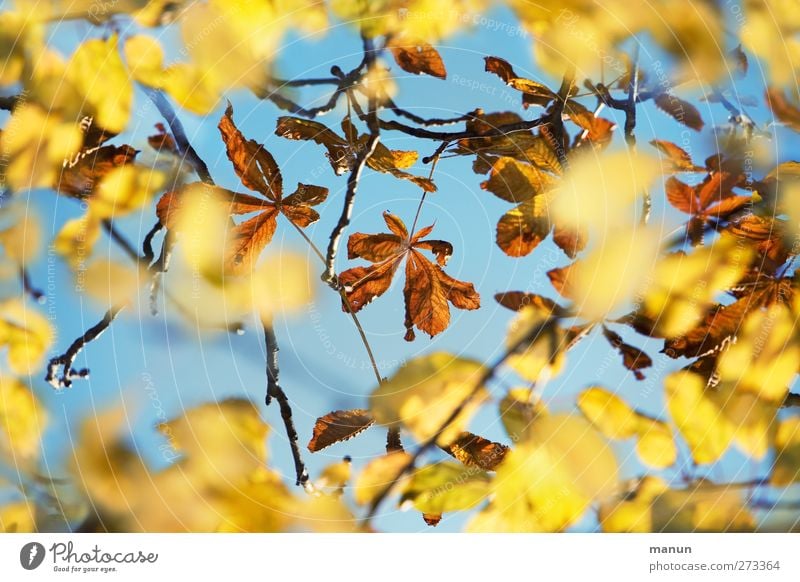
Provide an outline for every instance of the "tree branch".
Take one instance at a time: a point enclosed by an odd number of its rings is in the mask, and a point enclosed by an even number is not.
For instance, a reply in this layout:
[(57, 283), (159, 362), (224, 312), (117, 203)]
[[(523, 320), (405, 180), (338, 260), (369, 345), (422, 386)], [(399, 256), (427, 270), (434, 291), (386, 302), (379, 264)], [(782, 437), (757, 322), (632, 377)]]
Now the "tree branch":
[(296, 484), (308, 489), (312, 485), (308, 482), (309, 476), (302, 457), (298, 443), (298, 436), (292, 417), (292, 409), (287, 396), (279, 384), (279, 376), (278, 355), (279, 347), (271, 322), (262, 321), (265, 339), (266, 357), (267, 391), (265, 402), (268, 407), (274, 399), (278, 402), (287, 437), (289, 441), (296, 472)]
[[(107, 330), (125, 306), (120, 305), (110, 308), (99, 322), (90, 328), (73, 342), (65, 353), (50, 360), (48, 364), (45, 380), (57, 389), (70, 387), (73, 379), (89, 377), (89, 369), (85, 368), (77, 370), (73, 368), (74, 361), (87, 344), (95, 340)], [(58, 370), (63, 367), (63, 372), (59, 378)]]

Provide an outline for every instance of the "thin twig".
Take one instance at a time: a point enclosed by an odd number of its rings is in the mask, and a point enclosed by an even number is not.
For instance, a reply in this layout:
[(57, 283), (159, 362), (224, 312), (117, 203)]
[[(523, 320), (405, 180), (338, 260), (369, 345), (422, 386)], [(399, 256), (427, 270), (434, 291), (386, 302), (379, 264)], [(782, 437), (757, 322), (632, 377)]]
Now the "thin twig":
[(44, 293), (38, 288), (34, 286), (31, 280), (29, 272), (25, 266), (19, 266), (19, 276), (23, 292), (36, 302), (38, 303), (42, 303), (44, 299)]
[(171, 130), (180, 154), (186, 160), (191, 164), (201, 181), (210, 185), (214, 185), (214, 182), (206, 164), (192, 146), (183, 126), (174, 109), (165, 96), (162, 91), (148, 88), (145, 88), (146, 93), (164, 118)]
[(267, 392), (265, 402), (268, 407), (273, 399), (278, 402), (287, 437), (289, 441), (296, 472), (296, 484), (305, 488), (310, 488), (309, 477), (298, 443), (298, 435), (292, 417), (292, 409), (288, 397), (279, 384), (279, 375), (278, 356), (279, 346), (271, 322), (262, 321), (265, 339), (267, 384)]
[[(83, 368), (76, 371), (73, 367), (76, 358), (86, 345), (101, 336), (110, 326), (125, 306), (119, 305), (110, 308), (99, 322), (87, 330), (71, 344), (65, 353), (50, 360), (48, 364), (45, 380), (57, 389), (70, 387), (73, 379), (89, 377), (89, 368)], [(60, 377), (57, 375), (59, 368), (63, 369)]]
[(335, 262), (341, 238), (351, 219), (357, 191), (362, 172), (369, 158), (375, 150), (380, 139), (380, 133), (372, 132), (369, 137), (365, 147), (359, 152), (348, 179), (347, 187), (341, 215), (330, 236), (326, 257), (326, 267), (321, 279), (327, 284), (338, 290), (340, 286), (335, 274)]

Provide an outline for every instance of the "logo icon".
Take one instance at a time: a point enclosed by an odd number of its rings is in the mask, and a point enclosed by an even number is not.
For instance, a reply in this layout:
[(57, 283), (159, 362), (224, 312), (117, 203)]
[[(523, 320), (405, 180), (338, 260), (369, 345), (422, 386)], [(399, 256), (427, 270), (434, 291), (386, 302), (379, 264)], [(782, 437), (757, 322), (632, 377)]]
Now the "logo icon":
[(20, 562), (23, 568), (27, 570), (33, 570), (40, 566), (45, 557), (45, 549), (43, 545), (37, 542), (29, 542), (23, 546), (20, 552)]

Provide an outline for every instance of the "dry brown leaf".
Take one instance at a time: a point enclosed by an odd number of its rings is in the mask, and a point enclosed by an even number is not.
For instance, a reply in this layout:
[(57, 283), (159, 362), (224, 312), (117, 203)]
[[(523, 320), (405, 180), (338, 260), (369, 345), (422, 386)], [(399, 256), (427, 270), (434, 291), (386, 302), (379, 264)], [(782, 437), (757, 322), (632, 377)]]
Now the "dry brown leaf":
[[(472, 284), (457, 280), (447, 275), (442, 269), (452, 252), (452, 245), (446, 241), (434, 240), (421, 240), (432, 232), (433, 226), (425, 227), (410, 237), (404, 223), (397, 217), (385, 211), (384, 220), (392, 234), (384, 233), (374, 234), (354, 233), (348, 241), (348, 259), (362, 258), (373, 263), (372, 266), (350, 268), (339, 275), (339, 280), (346, 290), (349, 308), (356, 312), (389, 289), (393, 276), (403, 259), (407, 259), (406, 268), (406, 282), (404, 293), (406, 312), (405, 321), (407, 341), (414, 341), (414, 326), (433, 337), (446, 329), (450, 320), (448, 302), (461, 309), (477, 309), (480, 305), (480, 298)], [(422, 255), (420, 249), (434, 253), (438, 264), (434, 264)], [(347, 312), (348, 306), (343, 304), (343, 309)]]
[(397, 63), (404, 71), (419, 75), (424, 73), (442, 79), (446, 79), (446, 71), (444, 63), (438, 51), (432, 45), (420, 40), (413, 40), (402, 37), (393, 37), (387, 45)]
[(315, 424), (311, 440), (308, 444), (308, 449), (313, 452), (317, 452), (337, 443), (351, 438), (359, 434), (368, 428), (374, 423), (374, 419), (367, 410), (360, 409), (334, 411), (318, 419)]
[(663, 93), (654, 99), (657, 107), (664, 112), (680, 123), (698, 132), (703, 129), (704, 123), (698, 110), (691, 104), (671, 94)]
[(464, 431), (456, 439), (447, 446), (441, 448), (466, 466), (475, 467), (488, 471), (493, 471), (502, 462), (509, 450), (506, 445), (494, 442), (469, 432)]

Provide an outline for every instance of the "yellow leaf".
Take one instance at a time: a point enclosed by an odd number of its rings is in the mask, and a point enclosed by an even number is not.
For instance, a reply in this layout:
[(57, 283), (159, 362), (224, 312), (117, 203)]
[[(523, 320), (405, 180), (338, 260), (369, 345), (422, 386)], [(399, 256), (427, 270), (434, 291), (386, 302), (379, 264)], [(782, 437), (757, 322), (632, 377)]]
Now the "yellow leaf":
[(105, 175), (97, 186), (90, 201), (90, 212), (101, 218), (112, 218), (126, 215), (142, 207), (149, 202), (154, 193), (161, 190), (167, 182), (167, 177), (163, 172), (142, 166), (127, 164), (115, 168)]
[(81, 44), (72, 56), (67, 68), (67, 72), (72, 82), (80, 91), (84, 97), (86, 105), (90, 107), (95, 115), (97, 124), (112, 133), (121, 133), (127, 125), (131, 110), (133, 98), (133, 87), (118, 51), (116, 34), (107, 39), (92, 39)]
[(355, 502), (360, 505), (366, 505), (387, 488), (397, 486), (406, 479), (395, 482), (394, 480), (400, 472), (407, 464), (411, 458), (408, 453), (396, 451), (372, 460), (364, 468), (355, 480), (353, 493)]
[(408, 481), (403, 490), (401, 502), (410, 501), (417, 510), (429, 514), (442, 514), (446, 512), (461, 511), (472, 508), (484, 500), (489, 491), (490, 478), (487, 473), (449, 462), (443, 462), (426, 466), (414, 471), (413, 475)]
[(776, 403), (782, 402), (798, 370), (798, 362), (800, 358), (800, 346), (798, 342), (795, 318), (788, 307), (778, 303), (771, 306), (765, 311), (757, 310), (749, 314), (744, 321), (736, 342), (721, 354), (717, 368), (721, 381), (733, 383), (738, 390), (751, 392), (763, 399)]
[(140, 286), (146, 279), (146, 275), (127, 265), (105, 259), (99, 259), (94, 261), (81, 273), (79, 282), (86, 294), (104, 307), (123, 305), (131, 302), (135, 296)]
[(791, 417), (780, 423), (775, 438), (776, 457), (770, 479), (771, 484), (775, 486), (787, 486), (800, 481), (800, 417)]
[(741, 489), (701, 481), (684, 490), (669, 490), (653, 498), (652, 511), (653, 518), (652, 531), (659, 532), (746, 532), (755, 530), (755, 519), (745, 506)]
[(668, 485), (662, 479), (652, 476), (645, 476), (640, 481), (633, 496), (627, 496), (620, 500), (605, 501), (600, 507), (598, 517), (603, 531), (609, 533), (647, 533), (653, 531), (651, 503), (655, 497), (668, 489)]
[(723, 414), (719, 406), (705, 395), (706, 387), (703, 378), (691, 372), (680, 371), (669, 375), (665, 380), (665, 389), (668, 407), (671, 415), (681, 434), (688, 444), (695, 462), (700, 464), (711, 463), (719, 459), (729, 446), (734, 436), (734, 427)]
[(475, 517), (468, 527), (470, 531), (533, 531), (552, 532), (564, 530), (581, 517), (594, 499), (600, 499), (612, 492), (617, 483), (617, 462), (607, 444), (584, 419), (567, 415), (554, 415), (539, 419), (531, 429), (529, 439), (510, 452), (498, 469), (492, 484), (493, 498), (491, 505)]
[(9, 209), (8, 217), (13, 222), (6, 228), (0, 231), (0, 244), (4, 247), (6, 256), (20, 266), (25, 266), (31, 264), (41, 250), (43, 235), (38, 217), (31, 209), (15, 205)]
[(39, 402), (32, 390), (15, 378), (0, 375), (0, 451), (15, 470), (24, 470), (25, 465), (39, 458), (42, 446), (41, 436), (47, 424), (47, 415), (45, 409)]
[(0, 150), (5, 168), (5, 178), (9, 187), (14, 191), (43, 187), (53, 187), (63, 162), (79, 150), (82, 142), (82, 133), (76, 124), (64, 123), (54, 114), (49, 116), (41, 107), (32, 103), (23, 103), (16, 107), (0, 138)]
[(445, 446), (454, 440), (465, 428), (470, 418), (485, 395), (485, 390), (481, 385), (476, 389), (484, 369), (479, 362), (443, 352), (413, 359), (375, 390), (369, 398), (369, 408), (378, 423), (390, 426), (404, 425), (420, 443), (432, 437), (440, 427), (470, 394), (474, 396), (457, 417), (437, 439), (437, 444)]
[(0, 303), (0, 346), (8, 346), (8, 358), (10, 367), (13, 372), (20, 375), (29, 375), (40, 369), (44, 358), (53, 341), (53, 330), (49, 320), (20, 300), (11, 299)]
[(741, 279), (749, 265), (752, 252), (751, 248), (737, 243), (734, 237), (723, 235), (709, 246), (697, 249), (688, 255), (680, 253), (670, 255), (660, 261), (653, 272), (652, 280), (645, 291), (644, 312), (650, 319), (658, 321), (657, 330), (662, 336), (671, 338), (682, 335), (696, 326), (719, 292), (730, 288)]
[(84, 265), (92, 254), (94, 246), (100, 236), (100, 219), (90, 212), (80, 217), (66, 221), (53, 241), (53, 246), (56, 253), (65, 258), (73, 269), (78, 269)]
[(598, 242), (585, 258), (575, 262), (570, 270), (568, 285), (576, 314), (585, 320), (598, 321), (610, 316), (627, 307), (637, 298), (650, 279), (655, 258), (658, 254), (659, 240), (656, 232), (646, 228), (620, 228), (608, 231), (605, 239)]
[(567, 343), (563, 330), (555, 325), (546, 325), (547, 321), (551, 318), (550, 314), (533, 306), (526, 306), (521, 309), (516, 317), (510, 324), (506, 341), (506, 345), (510, 347), (517, 344), (521, 339), (541, 329), (541, 333), (536, 333), (532, 340), (518, 353), (512, 354), (507, 360), (507, 364), (511, 367), (523, 378), (531, 382), (544, 381), (558, 375), (564, 366), (565, 362), (565, 351)]
[(499, 414), (505, 430), (512, 442), (518, 442), (527, 438), (529, 429), (536, 419), (548, 414), (546, 406), (534, 396), (530, 388), (511, 388), (499, 404)]
[(643, 463), (653, 468), (665, 468), (673, 465), (677, 458), (677, 449), (671, 429), (666, 423), (637, 414), (637, 432), (638, 438), (636, 448), (638, 454)]
[(37, 532), (35, 516), (35, 507), (27, 500), (0, 506), (0, 533), (32, 533)]
[(593, 230), (604, 236), (612, 229), (622, 227), (629, 230), (635, 221), (638, 205), (634, 204), (651, 185), (660, 174), (660, 165), (656, 159), (642, 154), (634, 155), (624, 151), (598, 155), (594, 153), (581, 156), (574, 160), (554, 191), (551, 209), (556, 223), (579, 230)]
[(578, 406), (586, 418), (606, 437), (614, 439), (626, 439), (635, 435), (638, 427), (638, 419), (634, 410), (629, 407), (623, 400), (610, 392), (598, 387), (593, 387), (582, 392), (578, 398)]

